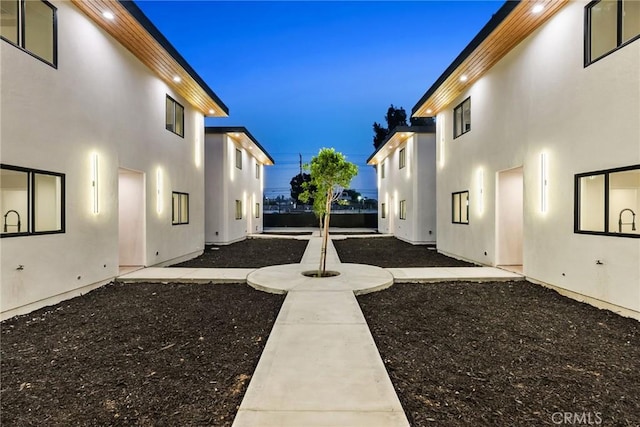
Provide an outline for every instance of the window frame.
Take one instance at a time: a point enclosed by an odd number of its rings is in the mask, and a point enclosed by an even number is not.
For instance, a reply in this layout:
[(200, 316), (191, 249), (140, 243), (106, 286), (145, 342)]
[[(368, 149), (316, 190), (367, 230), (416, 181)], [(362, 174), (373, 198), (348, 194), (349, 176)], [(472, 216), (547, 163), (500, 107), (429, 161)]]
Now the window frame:
[[(453, 109), (453, 140), (471, 131), (471, 105), (470, 96), (469, 96), (465, 99)], [(468, 125), (469, 125), (468, 129), (465, 129), (464, 114), (464, 104), (468, 102), (469, 104), (469, 121)], [(457, 109), (461, 111), (461, 115), (460, 116), (462, 121), (461, 126), (461, 134), (456, 134), (457, 123), (456, 114)]]
[[(185, 138), (184, 134), (185, 128), (185, 122), (184, 118), (185, 112), (184, 106), (172, 97), (166, 93), (165, 107), (167, 100), (171, 101), (173, 108), (173, 122), (172, 124), (173, 128), (169, 129), (170, 123), (166, 123), (167, 112), (165, 112), (165, 129), (176, 135), (177, 135), (184, 139)], [(181, 118), (182, 124), (181, 129), (181, 133), (176, 132), (176, 105), (181, 107), (182, 112), (181, 113)]]
[(242, 151), (237, 147), (235, 147), (235, 167), (240, 170), (242, 170)]
[(640, 33), (628, 40), (623, 42), (622, 40), (623, 18), (623, 4), (622, 0), (616, 0), (617, 7), (616, 12), (616, 47), (611, 50), (604, 53), (595, 59), (591, 57), (591, 12), (594, 6), (595, 6), (603, 0), (593, 0), (585, 6), (584, 19), (584, 68), (606, 57), (640, 38)]
[[(609, 207), (610, 203), (609, 184), (609, 177), (611, 174), (633, 170), (640, 170), (640, 163), (635, 165), (583, 173), (575, 174), (574, 177), (574, 233), (579, 234), (596, 235), (617, 237), (636, 238), (640, 238), (640, 234), (613, 232), (609, 231)], [(580, 230), (580, 181), (582, 178), (604, 174), (604, 231)], [(640, 227), (640, 212), (636, 212), (636, 227)]]
[[(173, 191), (172, 194), (172, 225), (188, 225), (190, 221), (190, 208), (189, 193)], [(182, 212), (181, 208), (182, 204), (182, 197), (186, 196), (187, 206), (186, 219), (186, 223), (181, 220), (182, 216)], [(173, 198), (177, 195), (179, 200), (178, 207), (179, 209), (176, 217), (175, 206), (173, 202)]]
[(402, 220), (406, 220), (407, 218), (407, 212), (406, 203), (406, 199), (404, 199), (399, 201), (399, 219)]
[[(27, 220), (26, 231), (22, 232), (8, 233), (4, 233), (0, 234), (0, 238), (55, 234), (64, 234), (66, 231), (66, 175), (62, 173), (10, 165), (0, 163), (0, 169), (12, 170), (18, 172), (27, 173)], [(36, 174), (52, 176), (60, 178), (60, 228), (57, 230), (35, 231), (36, 219), (36, 197), (34, 189)]]
[(235, 220), (242, 220), (243, 216), (243, 213), (242, 200), (236, 199), (235, 202)]
[[(469, 225), (469, 221), (470, 203), (469, 204), (470, 199), (469, 190), (462, 190), (464, 191), (453, 192), (451, 202), (451, 218), (452, 224), (458, 224)], [(463, 193), (467, 195), (466, 200), (467, 200), (466, 207), (466, 222), (462, 221), (462, 197)], [(460, 204), (459, 202), (460, 210), (458, 213), (459, 221), (455, 221), (455, 199), (456, 195), (460, 197)]]
[(404, 169), (402, 168), (406, 167), (406, 147), (404, 147), (399, 150), (399, 159), (398, 161), (399, 165), (399, 169)]
[(53, 62), (50, 62), (25, 47), (25, 40), (26, 36), (25, 29), (25, 4), (26, 0), (15, 0), (18, 5), (18, 17), (17, 21), (18, 25), (17, 43), (16, 43), (0, 35), (0, 38), (16, 48), (22, 51), (55, 69), (58, 69), (58, 36), (57, 13), (57, 8), (49, 2), (45, 0), (38, 0), (51, 9), (52, 13), (53, 23), (52, 21), (53, 29), (52, 39), (53, 47), (52, 52)]

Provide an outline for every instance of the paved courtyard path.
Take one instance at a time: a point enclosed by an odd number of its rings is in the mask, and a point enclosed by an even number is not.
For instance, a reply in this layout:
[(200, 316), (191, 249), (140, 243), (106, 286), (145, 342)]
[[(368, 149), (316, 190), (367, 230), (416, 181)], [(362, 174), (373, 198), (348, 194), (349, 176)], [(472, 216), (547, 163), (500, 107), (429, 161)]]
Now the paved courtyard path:
[(342, 272), (339, 276), (328, 278), (311, 278), (303, 276), (301, 272), (318, 268), (321, 238), (311, 238), (301, 263), (296, 265), (269, 267), (250, 273), (246, 280), (253, 286), (272, 292), (287, 292), (287, 296), (266, 345), (233, 424), (234, 427), (287, 426), (360, 426), (364, 427), (409, 426), (408, 422), (355, 297), (354, 293), (390, 286), (394, 282), (391, 274), (377, 267), (341, 264), (332, 243), (327, 254), (327, 269)]

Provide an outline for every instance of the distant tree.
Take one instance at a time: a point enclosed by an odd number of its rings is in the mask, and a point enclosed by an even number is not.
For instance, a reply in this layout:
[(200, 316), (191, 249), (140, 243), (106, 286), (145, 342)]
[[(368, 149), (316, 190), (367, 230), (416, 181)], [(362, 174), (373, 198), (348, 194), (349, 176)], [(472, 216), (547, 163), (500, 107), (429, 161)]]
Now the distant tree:
[(382, 125), (374, 121), (373, 126), (374, 136), (373, 141), (374, 147), (377, 149), (385, 139), (387, 137), (388, 133), (388, 129), (383, 127), (382, 126)]
[[(311, 175), (306, 173), (301, 173), (303, 174), (298, 174), (291, 179), (290, 184), (291, 188), (290, 190), (291, 198), (295, 201), (301, 200), (298, 198), (304, 191), (304, 183), (309, 183), (311, 180)], [(309, 199), (309, 204), (313, 204), (313, 198)]]
[[(348, 186), (353, 178), (359, 172), (356, 165), (346, 160), (345, 156), (334, 149), (322, 148), (317, 156), (313, 157), (310, 164), (305, 165), (305, 169), (310, 171), (312, 181), (304, 184), (305, 190), (299, 199), (307, 201), (312, 197), (316, 198), (313, 205), (314, 212), (323, 223), (323, 229), (320, 261), (318, 271), (318, 277), (325, 276), (326, 268), (326, 253), (329, 237), (329, 228), (331, 209), (331, 204), (339, 199), (344, 188)], [(315, 190), (311, 190), (311, 185), (315, 186)]]
[(398, 126), (407, 126), (407, 116), (406, 112), (402, 107), (396, 108), (392, 103), (387, 111), (385, 118), (387, 124), (386, 128), (375, 121), (373, 125), (374, 136), (373, 141), (374, 147), (377, 149), (393, 129)]
[(403, 107), (395, 108), (392, 103), (388, 110), (385, 118), (387, 122), (387, 128), (390, 133), (395, 127), (400, 126), (407, 126), (407, 116), (406, 112)]

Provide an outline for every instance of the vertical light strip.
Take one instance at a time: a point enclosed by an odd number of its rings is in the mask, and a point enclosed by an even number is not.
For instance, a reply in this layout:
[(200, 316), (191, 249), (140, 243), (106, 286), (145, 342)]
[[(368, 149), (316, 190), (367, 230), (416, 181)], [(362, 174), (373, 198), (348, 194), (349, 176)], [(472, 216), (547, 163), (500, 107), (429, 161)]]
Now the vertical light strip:
[(98, 183), (99, 185), (98, 178), (98, 153), (92, 153), (91, 158), (91, 168), (92, 190), (92, 210), (94, 214), (99, 214), (99, 202)]
[(442, 114), (439, 120), (441, 122), (440, 126), (439, 143), (439, 163), (441, 168), (443, 168), (445, 163), (445, 116), (446, 115)]
[(413, 155), (414, 143), (413, 144), (413, 140), (414, 142), (413, 135), (407, 138), (406, 143), (405, 157), (406, 175), (406, 180), (410, 179), (411, 175), (411, 163)]
[(477, 172), (478, 197), (478, 212), (481, 216), (482, 215), (484, 211), (484, 173), (482, 168), (480, 168)]
[(159, 167), (157, 170), (156, 176), (157, 184), (157, 213), (161, 215), (163, 208), (163, 196), (162, 192), (163, 188), (163, 178), (162, 171)]
[(201, 143), (201, 133), (204, 128), (204, 117), (198, 114), (195, 120), (195, 127), (194, 132), (195, 136), (194, 145), (194, 162), (197, 169), (200, 169), (202, 162), (202, 158), (203, 146)]
[(544, 151), (540, 155), (540, 192), (541, 196), (540, 203), (540, 210), (542, 213), (546, 213), (548, 209), (548, 172), (547, 155)]

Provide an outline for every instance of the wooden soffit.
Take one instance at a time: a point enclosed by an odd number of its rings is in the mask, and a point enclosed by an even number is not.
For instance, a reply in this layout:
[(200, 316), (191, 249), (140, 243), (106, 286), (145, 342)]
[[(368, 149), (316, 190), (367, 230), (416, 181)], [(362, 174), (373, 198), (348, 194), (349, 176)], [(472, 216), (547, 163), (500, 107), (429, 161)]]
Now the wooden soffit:
[[(206, 116), (224, 117), (228, 116), (228, 109), (223, 103), (156, 28), (133, 2), (129, 1), (107, 0), (71, 0), (73, 4), (153, 71), (157, 76)], [(113, 19), (107, 19), (102, 15), (106, 12), (113, 13)], [(179, 83), (173, 80), (179, 76)]]
[[(494, 16), (470, 44), (451, 65), (413, 108), (412, 117), (430, 117), (435, 115), (450, 104), (470, 86), (481, 77), (516, 46), (568, 3), (569, 0), (545, 0), (537, 1), (523, 0), (519, 2), (507, 2)], [(538, 5), (543, 6), (542, 12), (534, 13), (533, 8)], [(467, 80), (461, 81), (461, 76), (466, 76)]]

